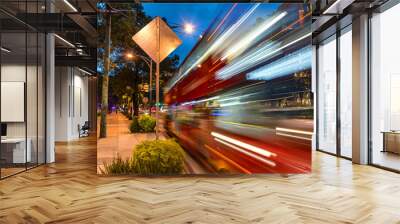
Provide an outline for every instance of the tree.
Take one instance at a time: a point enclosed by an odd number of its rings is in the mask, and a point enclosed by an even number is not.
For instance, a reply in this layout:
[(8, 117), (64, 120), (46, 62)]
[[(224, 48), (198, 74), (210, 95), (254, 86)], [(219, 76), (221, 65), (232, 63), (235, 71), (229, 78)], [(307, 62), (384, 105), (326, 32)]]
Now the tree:
[(126, 99), (128, 99), (128, 108), (131, 107), (132, 109), (133, 116), (139, 116), (139, 106), (142, 101), (143, 95), (138, 87), (141, 82), (140, 77), (138, 73), (142, 68), (139, 66), (131, 63), (126, 66), (121, 69), (122, 70), (117, 71), (115, 76), (111, 77), (110, 82), (110, 96), (119, 99), (118, 104), (122, 105), (126, 103)]
[(101, 107), (100, 134), (100, 138), (105, 138), (107, 135), (106, 120), (106, 116), (108, 112), (108, 83), (109, 81), (110, 63), (111, 39), (111, 14), (109, 14), (105, 17), (107, 17), (106, 28), (106, 44), (105, 49), (106, 47), (104, 58), (105, 66), (105, 72), (102, 79), (102, 94)]
[[(100, 13), (98, 16), (98, 29), (99, 33), (98, 44), (98, 72), (102, 75), (101, 79), (102, 91), (101, 99), (102, 105), (102, 112), (100, 130), (100, 137), (106, 137), (106, 120), (107, 107), (109, 102), (121, 104), (126, 103), (127, 95), (132, 94), (129, 98), (132, 104), (133, 110), (133, 114), (137, 116), (139, 113), (139, 106), (142, 101), (143, 95), (139, 90), (138, 86), (142, 81), (148, 83), (149, 77), (149, 69), (145, 62), (138, 57), (133, 61), (126, 61), (124, 54), (127, 50), (132, 51), (136, 54), (146, 56), (146, 53), (141, 50), (131, 39), (133, 35), (150, 22), (152, 18), (146, 15), (141, 4), (133, 3), (119, 3), (107, 4), (110, 6), (109, 11), (116, 12), (111, 15), (112, 19), (110, 46), (110, 54), (107, 56), (107, 27), (107, 13)], [(160, 87), (164, 86), (167, 81), (175, 72), (179, 63), (179, 59), (177, 55), (166, 58), (160, 65)], [(107, 63), (109, 67), (107, 70)]]

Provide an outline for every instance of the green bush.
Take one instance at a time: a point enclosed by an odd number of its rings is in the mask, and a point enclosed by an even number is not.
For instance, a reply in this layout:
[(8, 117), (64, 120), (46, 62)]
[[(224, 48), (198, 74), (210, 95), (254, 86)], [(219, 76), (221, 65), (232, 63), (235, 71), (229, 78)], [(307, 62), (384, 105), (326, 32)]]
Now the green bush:
[(140, 127), (143, 132), (153, 132), (156, 125), (156, 119), (152, 117), (149, 115), (143, 115), (139, 117), (138, 122)]
[(116, 158), (113, 158), (112, 162), (110, 164), (104, 163), (104, 170), (101, 169), (101, 173), (104, 174), (129, 174), (133, 172), (132, 170), (132, 166), (131, 161), (130, 159), (123, 160), (118, 154)]
[(141, 130), (138, 120), (139, 119), (135, 116), (134, 116), (131, 123), (130, 124), (129, 129), (131, 133), (134, 133), (141, 132)]
[(173, 140), (159, 140), (145, 141), (138, 145), (136, 147), (133, 152), (132, 161), (132, 169), (134, 173), (142, 175), (163, 175), (182, 174), (184, 167), (184, 152), (180, 145)]

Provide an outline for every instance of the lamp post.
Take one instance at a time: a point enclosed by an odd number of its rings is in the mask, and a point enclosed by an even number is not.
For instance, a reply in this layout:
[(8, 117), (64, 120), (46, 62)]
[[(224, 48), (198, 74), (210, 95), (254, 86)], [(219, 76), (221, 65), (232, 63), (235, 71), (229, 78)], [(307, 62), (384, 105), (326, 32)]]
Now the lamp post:
[[(152, 69), (153, 65), (152, 64), (153, 60), (152, 59), (139, 54), (133, 55), (132, 53), (128, 53), (126, 56), (131, 59), (132, 57), (133, 59), (135, 55), (136, 56), (140, 58), (148, 65), (149, 69), (149, 104), (153, 103), (152, 102)], [(151, 110), (150, 113), (151, 115)]]
[[(153, 67), (152, 63), (152, 59), (146, 57), (141, 55), (136, 55), (139, 57), (149, 66), (149, 102), (150, 106), (152, 102), (152, 65)], [(150, 115), (151, 113), (151, 107), (150, 108)]]

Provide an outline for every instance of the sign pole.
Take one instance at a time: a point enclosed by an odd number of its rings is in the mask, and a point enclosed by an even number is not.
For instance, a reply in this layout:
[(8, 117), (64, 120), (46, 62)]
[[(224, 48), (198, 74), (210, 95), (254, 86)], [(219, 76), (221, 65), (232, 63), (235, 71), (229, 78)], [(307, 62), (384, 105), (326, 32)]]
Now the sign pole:
[[(166, 23), (159, 17), (156, 17), (132, 37), (133, 41), (135, 41), (148, 55), (156, 64), (156, 102), (156, 125), (155, 129), (156, 135), (156, 139), (159, 139), (160, 126), (159, 122), (160, 116), (160, 63), (174, 50), (182, 43), (182, 42)], [(151, 93), (151, 85), (152, 80), (150, 77), (150, 103), (152, 98)], [(150, 74), (153, 72), (150, 68)], [(149, 66), (152, 67), (151, 61)]]
[(150, 69), (149, 74), (150, 72), (149, 89), (149, 98), (150, 112), (150, 116), (151, 114), (151, 109), (152, 105), (151, 107), (152, 99), (152, 68), (153, 66), (152, 61), (153, 61), (150, 57)]
[(160, 61), (160, 20), (159, 22), (160, 18), (158, 16), (157, 19), (157, 55), (158, 59), (156, 62), (156, 139), (160, 138), (159, 137), (159, 83), (160, 71), (159, 67)]
[(156, 84), (156, 139), (160, 138), (159, 137), (159, 103), (160, 105), (159, 98), (159, 76), (160, 72), (159, 67), (159, 63), (157, 63), (157, 67)]

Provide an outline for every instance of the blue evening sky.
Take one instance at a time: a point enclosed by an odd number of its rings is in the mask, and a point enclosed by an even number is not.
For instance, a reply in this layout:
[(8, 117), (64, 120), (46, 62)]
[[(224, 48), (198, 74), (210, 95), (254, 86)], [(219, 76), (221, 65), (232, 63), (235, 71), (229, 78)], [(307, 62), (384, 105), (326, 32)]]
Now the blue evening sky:
[(224, 13), (232, 6), (232, 3), (142, 3), (146, 14), (153, 17), (158, 16), (166, 18), (170, 25), (181, 25), (187, 22), (193, 24), (195, 28), (195, 32), (189, 35), (183, 32), (182, 33), (182, 29), (174, 29), (174, 30), (182, 41), (182, 45), (175, 50), (172, 54), (178, 54), (180, 58), (180, 62), (182, 62), (186, 56), (191, 50), (197, 42), (199, 40), (199, 36), (207, 29), (210, 24), (219, 14)]
[[(193, 24), (195, 28), (195, 32), (192, 34), (186, 34), (179, 28), (174, 30), (182, 41), (182, 45), (175, 50), (172, 54), (178, 54), (180, 58), (181, 63), (192, 49), (199, 39), (201, 34), (208, 28), (213, 20), (218, 16), (223, 15), (231, 8), (233, 3), (142, 3), (146, 14), (153, 17), (158, 16), (166, 18), (168, 22), (171, 26), (189, 23)], [(255, 19), (259, 16), (264, 17), (272, 14), (278, 8), (280, 4), (265, 3), (260, 5), (254, 15), (253, 19)], [(243, 13), (255, 4), (253, 3), (244, 3), (235, 9)], [(242, 14), (240, 13), (236, 15)]]

